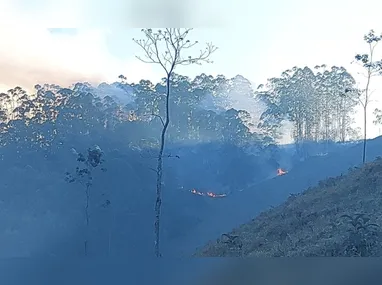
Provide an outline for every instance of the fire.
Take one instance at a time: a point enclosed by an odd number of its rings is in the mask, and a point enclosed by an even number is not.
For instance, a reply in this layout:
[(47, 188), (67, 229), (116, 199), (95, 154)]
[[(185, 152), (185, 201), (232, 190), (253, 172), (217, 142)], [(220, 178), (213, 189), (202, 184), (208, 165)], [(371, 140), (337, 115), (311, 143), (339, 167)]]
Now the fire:
[(225, 197), (228, 195), (224, 194), (218, 194), (211, 192), (207, 192), (206, 195), (213, 198), (218, 198)]
[(204, 193), (198, 191), (194, 189), (192, 189), (191, 192), (192, 193), (197, 195), (204, 196)]
[(225, 197), (228, 195), (226, 194), (218, 194), (211, 192), (206, 192), (206, 193), (198, 191), (194, 189), (193, 188), (190, 192), (196, 195), (205, 196), (207, 196), (213, 198), (220, 198)]
[(280, 176), (284, 175), (288, 172), (282, 169), (283, 168), (278, 168), (277, 171), (277, 175)]

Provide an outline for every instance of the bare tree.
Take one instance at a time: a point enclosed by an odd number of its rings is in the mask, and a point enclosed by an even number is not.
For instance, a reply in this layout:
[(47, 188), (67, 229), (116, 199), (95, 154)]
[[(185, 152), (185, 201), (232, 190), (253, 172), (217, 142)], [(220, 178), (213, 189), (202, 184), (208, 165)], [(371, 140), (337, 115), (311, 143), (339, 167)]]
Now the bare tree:
[(150, 29), (142, 29), (145, 38), (137, 40), (133, 39), (144, 51), (144, 57), (136, 57), (143, 62), (157, 64), (163, 69), (166, 75), (166, 90), (165, 113), (165, 120), (158, 114), (150, 114), (159, 118), (162, 124), (162, 129), (160, 139), (160, 146), (157, 164), (156, 175), (157, 173), (156, 192), (155, 217), (155, 256), (161, 257), (160, 248), (160, 221), (162, 197), (163, 152), (165, 148), (166, 134), (170, 121), (170, 115), (169, 111), (171, 78), (176, 67), (180, 65), (186, 65), (208, 63), (212, 63), (209, 59), (210, 55), (217, 49), (212, 43), (208, 43), (205, 49), (195, 56), (189, 55), (183, 55), (186, 51), (198, 44), (198, 41), (192, 42), (187, 39), (189, 33), (192, 29), (169, 28), (154, 31)]
[(357, 54), (355, 57), (356, 62), (360, 63), (366, 70), (366, 75), (365, 73), (366, 80), (366, 84), (365, 89), (346, 89), (344, 94), (355, 94), (357, 99), (363, 108), (364, 125), (363, 144), (363, 151), (362, 162), (365, 163), (366, 157), (367, 130), (367, 109), (369, 104), (371, 100), (371, 95), (370, 86), (372, 77), (376, 76), (381, 74), (382, 66), (382, 61), (376, 61), (374, 57), (375, 53), (375, 48), (382, 39), (382, 34), (378, 37), (372, 29), (370, 32), (364, 36), (364, 41), (368, 44), (369, 50), (367, 54)]

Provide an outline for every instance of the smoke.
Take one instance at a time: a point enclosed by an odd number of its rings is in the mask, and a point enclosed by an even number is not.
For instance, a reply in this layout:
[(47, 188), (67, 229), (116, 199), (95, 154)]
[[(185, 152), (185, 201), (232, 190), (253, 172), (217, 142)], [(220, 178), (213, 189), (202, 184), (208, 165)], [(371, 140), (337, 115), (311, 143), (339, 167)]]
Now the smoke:
[(104, 83), (103, 83), (98, 86), (99, 87), (94, 89), (94, 94), (102, 98), (106, 97), (104, 96), (109, 96), (114, 99), (117, 103), (124, 105), (131, 103), (134, 101), (134, 91), (132, 87), (128, 85), (124, 85), (123, 89), (116, 86), (115, 85), (117, 84), (111, 84), (111, 85)]
[(213, 111), (219, 114), (233, 108), (233, 109), (247, 111), (250, 115), (250, 120), (245, 122), (252, 132), (259, 131), (257, 127), (262, 113), (266, 110), (266, 103), (256, 99), (254, 89), (255, 91), (255, 85), (245, 78), (239, 75), (235, 77), (227, 80), (226, 84), (217, 87), (216, 94), (209, 93), (200, 104), (201, 108)]
[[(250, 95), (245, 93), (239, 92), (230, 93), (230, 97), (233, 103), (232, 106), (234, 109), (247, 111), (250, 114), (251, 118), (249, 122), (252, 126), (250, 129), (252, 132), (261, 131), (257, 127), (258, 123), (260, 122), (260, 118), (262, 114), (267, 108), (265, 103), (255, 98), (255, 94), (253, 93)], [(238, 85), (240, 91), (241, 87), (245, 87), (245, 82)], [(255, 84), (251, 83), (251, 88), (253, 92), (254, 90)]]

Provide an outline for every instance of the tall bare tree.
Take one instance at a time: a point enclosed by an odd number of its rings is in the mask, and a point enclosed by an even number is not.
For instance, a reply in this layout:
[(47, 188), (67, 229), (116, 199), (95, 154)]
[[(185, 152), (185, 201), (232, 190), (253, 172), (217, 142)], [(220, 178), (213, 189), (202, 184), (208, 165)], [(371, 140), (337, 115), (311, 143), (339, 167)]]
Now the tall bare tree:
[(356, 62), (360, 63), (366, 70), (366, 85), (364, 89), (346, 89), (345, 94), (349, 93), (354, 95), (355, 93), (357, 99), (363, 108), (363, 122), (364, 126), (363, 141), (363, 149), (362, 162), (365, 163), (366, 157), (367, 131), (367, 114), (368, 106), (371, 100), (371, 95), (370, 86), (372, 77), (380, 74), (382, 67), (382, 61), (375, 60), (375, 49), (377, 45), (382, 39), (382, 34), (378, 36), (375, 34), (374, 30), (370, 30), (370, 32), (364, 36), (364, 40), (368, 45), (368, 53), (362, 54), (357, 54), (355, 57)]
[(150, 114), (159, 118), (162, 124), (162, 129), (160, 139), (160, 147), (158, 156), (156, 174), (157, 172), (156, 192), (155, 215), (155, 256), (161, 257), (160, 248), (160, 221), (162, 197), (163, 155), (165, 147), (166, 138), (166, 134), (170, 121), (170, 112), (169, 108), (170, 104), (171, 79), (175, 69), (181, 65), (186, 65), (208, 63), (212, 63), (209, 59), (210, 55), (218, 48), (211, 43), (208, 43), (205, 49), (195, 56), (191, 55), (183, 55), (197, 44), (197, 41), (191, 42), (188, 38), (189, 34), (192, 29), (168, 28), (154, 31), (150, 29), (141, 29), (144, 35), (144, 39), (132, 39), (144, 50), (144, 58), (137, 56), (138, 59), (146, 63), (158, 64), (164, 70), (166, 77), (166, 87), (165, 116), (164, 120), (160, 114)]

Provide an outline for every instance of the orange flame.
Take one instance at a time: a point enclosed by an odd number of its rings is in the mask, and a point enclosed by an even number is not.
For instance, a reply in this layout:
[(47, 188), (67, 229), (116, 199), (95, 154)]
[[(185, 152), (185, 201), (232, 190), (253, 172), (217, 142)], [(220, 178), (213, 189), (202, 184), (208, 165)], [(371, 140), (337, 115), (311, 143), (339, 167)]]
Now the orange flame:
[(193, 188), (190, 192), (196, 195), (205, 196), (207, 196), (213, 198), (220, 198), (225, 197), (228, 195), (226, 194), (218, 194), (211, 192), (206, 192), (206, 193), (198, 191), (194, 189)]
[(288, 172), (282, 169), (283, 168), (278, 168), (277, 171), (277, 176), (281, 176), (286, 174)]

